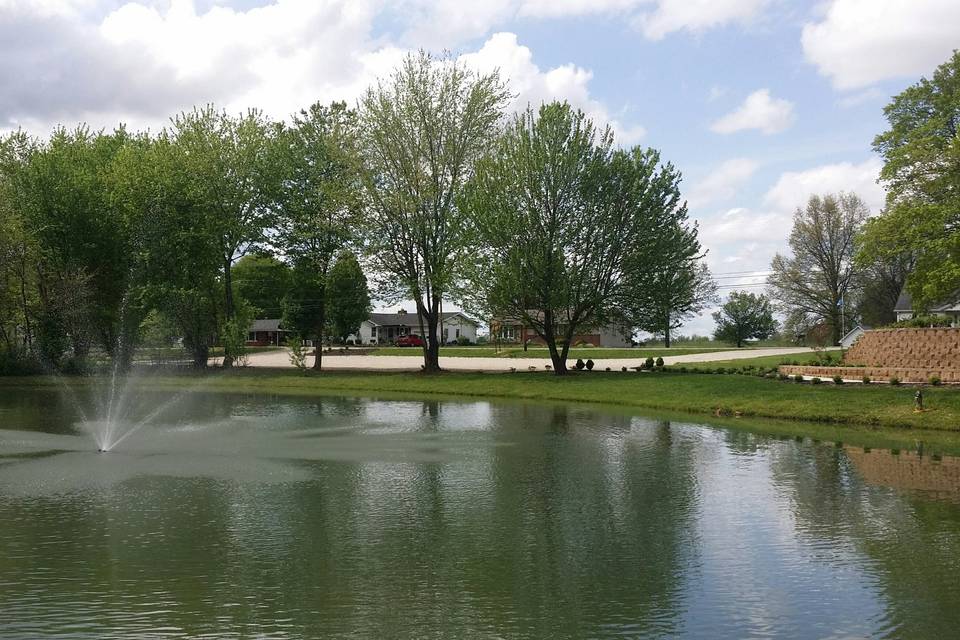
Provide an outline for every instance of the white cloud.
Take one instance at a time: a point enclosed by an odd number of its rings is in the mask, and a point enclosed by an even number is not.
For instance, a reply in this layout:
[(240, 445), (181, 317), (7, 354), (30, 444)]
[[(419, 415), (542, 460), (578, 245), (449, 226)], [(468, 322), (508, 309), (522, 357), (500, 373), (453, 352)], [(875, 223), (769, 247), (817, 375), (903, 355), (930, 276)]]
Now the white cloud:
[(765, 195), (764, 202), (767, 206), (779, 211), (793, 212), (796, 208), (805, 206), (810, 196), (841, 192), (854, 192), (862, 198), (873, 214), (878, 214), (884, 205), (885, 193), (883, 189), (877, 182), (882, 164), (878, 158), (872, 158), (859, 164), (846, 162), (821, 166), (804, 171), (783, 173)]
[(625, 145), (635, 144), (645, 133), (644, 127), (626, 125), (613, 116), (603, 104), (590, 95), (589, 84), (593, 73), (573, 64), (561, 65), (545, 71), (541, 70), (533, 61), (532, 51), (527, 47), (519, 44), (514, 33), (498, 33), (491, 36), (479, 51), (461, 56), (461, 60), (472, 67), (483, 70), (499, 69), (503, 78), (508, 79), (510, 89), (516, 96), (511, 106), (512, 110), (523, 110), (529, 104), (536, 108), (540, 103), (566, 99), (573, 106), (581, 109), (598, 124), (609, 124), (615, 131), (618, 143)]
[(648, 39), (658, 40), (675, 31), (685, 30), (697, 33), (733, 22), (746, 22), (756, 17), (767, 4), (767, 0), (659, 0), (654, 11), (637, 16), (633, 22)]
[(687, 197), (687, 201), (692, 210), (714, 202), (728, 200), (736, 195), (737, 191), (754, 173), (758, 167), (758, 163), (746, 158), (734, 158), (724, 162), (694, 186)]
[(843, 90), (862, 88), (883, 80), (901, 77), (929, 76), (937, 66), (948, 59), (953, 49), (960, 46), (960, 2), (954, 0), (831, 0), (820, 20), (806, 24), (803, 29), (802, 43), (805, 56), (824, 75), (829, 77), (836, 88)]
[(720, 118), (711, 125), (711, 130), (717, 133), (728, 134), (744, 130), (753, 129), (759, 130), (766, 134), (772, 134), (780, 132), (791, 126), (795, 119), (792, 103), (784, 99), (772, 98), (768, 89), (761, 89), (752, 93), (747, 97), (742, 105), (732, 112)]

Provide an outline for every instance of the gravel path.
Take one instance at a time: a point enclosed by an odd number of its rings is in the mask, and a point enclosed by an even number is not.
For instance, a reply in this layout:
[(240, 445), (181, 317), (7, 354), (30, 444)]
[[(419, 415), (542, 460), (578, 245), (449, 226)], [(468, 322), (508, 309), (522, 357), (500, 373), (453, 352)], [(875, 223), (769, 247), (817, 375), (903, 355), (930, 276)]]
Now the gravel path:
[[(324, 356), (323, 369), (341, 369), (391, 371), (420, 370), (423, 360), (418, 350), (410, 349), (416, 355), (404, 356), (340, 355)], [(532, 366), (541, 369), (550, 363), (549, 358), (440, 357), (440, 364), (442, 369), (468, 371), (508, 371), (512, 368), (524, 370)], [(775, 356), (808, 353), (813, 349), (802, 347), (790, 348), (767, 348), (747, 350), (718, 351), (703, 353), (664, 357), (665, 364), (678, 364), (696, 362), (707, 362), (746, 359), (764, 356)], [(292, 368), (288, 350), (249, 354), (247, 366), (257, 367)], [(597, 367), (601, 369), (608, 367), (615, 369), (637, 366), (646, 358), (625, 358), (597, 359)], [(210, 364), (218, 364), (220, 359), (212, 359)], [(308, 359), (308, 364), (312, 365), (313, 359), (311, 355)]]

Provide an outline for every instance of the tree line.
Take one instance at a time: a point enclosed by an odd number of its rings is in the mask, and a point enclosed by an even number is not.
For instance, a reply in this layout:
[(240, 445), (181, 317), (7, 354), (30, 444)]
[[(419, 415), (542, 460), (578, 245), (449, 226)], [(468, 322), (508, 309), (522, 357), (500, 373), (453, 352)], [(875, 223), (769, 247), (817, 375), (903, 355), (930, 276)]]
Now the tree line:
[(424, 338), (424, 370), (439, 370), (439, 323), (443, 300), (454, 300), (484, 318), (511, 317), (534, 329), (547, 343), (556, 373), (564, 374), (567, 350), (577, 334), (606, 323), (658, 333), (669, 343), (671, 330), (715, 299), (715, 286), (702, 260), (704, 253), (680, 193), (680, 172), (653, 149), (616, 147), (613, 134), (564, 102), (547, 104), (507, 117), (510, 95), (498, 73), (479, 74), (453, 59), (411, 53), (393, 73), (366, 90), (354, 109), (343, 103), (315, 104), (282, 123), (253, 110), (235, 116), (207, 105), (178, 115), (160, 133), (59, 128), (42, 140), (17, 131), (0, 139), (0, 359), (7, 363), (37, 363), (52, 369), (82, 368), (94, 349), (126, 367), (142, 341), (161, 336), (181, 338), (196, 367), (205, 367), (214, 341), (223, 346), (225, 368), (240, 358), (252, 316), (279, 312), (301, 340), (350, 335), (371, 308), (365, 272), (377, 297), (385, 302), (413, 299)]

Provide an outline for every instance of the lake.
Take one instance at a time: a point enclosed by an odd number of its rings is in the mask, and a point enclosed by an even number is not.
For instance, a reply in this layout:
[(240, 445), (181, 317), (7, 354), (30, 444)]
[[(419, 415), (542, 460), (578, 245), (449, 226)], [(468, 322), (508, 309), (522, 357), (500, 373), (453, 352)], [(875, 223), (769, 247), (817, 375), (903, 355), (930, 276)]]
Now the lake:
[(143, 391), (129, 407), (135, 420), (166, 404), (157, 417), (103, 455), (78, 423), (91, 398), (50, 389), (2, 390), (0, 394), (0, 635), (4, 638), (229, 638), (498, 638), (691, 637), (729, 638), (953, 637), (960, 624), (960, 459), (906, 451), (868, 449), (699, 424), (697, 418), (673, 422), (592, 407), (470, 401), (408, 401), (326, 396), (313, 399), (203, 393), (173, 396)]

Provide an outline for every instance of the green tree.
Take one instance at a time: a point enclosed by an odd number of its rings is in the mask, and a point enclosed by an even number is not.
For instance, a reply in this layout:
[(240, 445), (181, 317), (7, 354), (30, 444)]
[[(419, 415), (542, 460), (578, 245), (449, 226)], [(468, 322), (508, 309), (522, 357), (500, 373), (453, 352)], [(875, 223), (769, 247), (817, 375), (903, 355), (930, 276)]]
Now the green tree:
[(329, 319), (330, 333), (344, 342), (350, 334), (359, 334), (360, 324), (369, 318), (372, 307), (366, 278), (355, 255), (349, 252), (345, 252), (340, 255), (328, 274), (326, 292)]
[[(328, 108), (318, 103), (294, 116), (292, 126), (284, 128), (280, 137), (282, 149), (280, 160), (282, 179), (275, 197), (279, 213), (277, 244), (301, 271), (313, 271), (308, 277), (302, 272), (297, 283), (303, 290), (295, 292), (288, 302), (287, 312), (297, 318), (296, 325), (307, 331), (301, 337), (319, 336), (327, 322), (326, 293), (327, 277), (335, 255), (356, 240), (356, 233), (360, 225), (361, 199), (354, 154), (356, 145), (357, 115), (343, 103), (334, 102)], [(314, 370), (322, 367), (322, 349), (315, 350)], [(295, 303), (307, 293), (310, 299), (309, 305)], [(313, 313), (316, 318), (308, 319), (301, 315)]]
[(796, 209), (789, 244), (793, 257), (776, 254), (771, 263), (772, 274), (768, 279), (770, 297), (775, 300), (782, 311), (793, 318), (795, 323), (809, 325), (823, 320), (830, 326), (833, 345), (839, 342), (844, 324), (851, 325), (861, 284), (862, 269), (853, 261), (858, 235), (870, 212), (858, 195), (843, 192), (837, 195), (811, 196), (805, 209)]
[(282, 321), (285, 328), (294, 332), (299, 340), (313, 340), (317, 354), (314, 367), (319, 370), (321, 357), (319, 353), (322, 349), (324, 337), (327, 333), (326, 318), (317, 313), (318, 307), (324, 303), (325, 282), (311, 263), (307, 262), (294, 263), (291, 286), (282, 303), (283, 312)]
[(422, 334), (427, 338), (424, 348), (424, 369), (429, 372), (439, 370), (439, 322), (443, 296), (453, 290), (458, 272), (456, 266), (466, 250), (463, 217), (456, 203), (475, 162), (493, 140), (509, 95), (497, 74), (479, 75), (453, 59), (436, 60), (423, 51), (407, 56), (389, 80), (368, 90), (361, 100), (360, 165), (368, 201), (367, 214), (368, 248), (376, 274), (381, 274), (378, 290), (383, 299), (411, 298), (415, 301)]
[(253, 314), (256, 318), (278, 318), (281, 313), (281, 302), (290, 287), (291, 270), (288, 264), (266, 253), (251, 253), (242, 257), (233, 267), (232, 278), (238, 296), (251, 305)]
[(877, 257), (874, 261), (863, 268), (862, 281), (857, 308), (857, 314), (864, 325), (872, 327), (884, 326), (896, 321), (895, 307), (900, 294), (913, 267), (914, 261), (912, 254), (905, 253), (897, 255)]
[(896, 96), (884, 111), (890, 128), (875, 138), (872, 146), (885, 159), (880, 179), (887, 189), (886, 209), (883, 215), (869, 222), (864, 232), (859, 257), (865, 264), (884, 258), (891, 259), (907, 251), (917, 260), (907, 283), (917, 310), (922, 311), (931, 305), (947, 298), (960, 289), (960, 142), (960, 52), (955, 51), (950, 59), (936, 69), (931, 79), (924, 78)]
[[(202, 216), (204, 228), (213, 236), (223, 280), (222, 332), (236, 332), (238, 323), (232, 276), (234, 262), (266, 240), (266, 231), (273, 224), (272, 199), (279, 178), (275, 139), (276, 127), (255, 110), (236, 117), (208, 106), (183, 113), (173, 119), (171, 134), (174, 143), (181, 151), (182, 170), (187, 179), (187, 196), (196, 214)], [(226, 352), (222, 366), (230, 368), (238, 354)]]
[(474, 260), (468, 268), (473, 307), (496, 316), (514, 317), (533, 329), (546, 342), (556, 375), (565, 375), (567, 355), (573, 337), (584, 330), (624, 319), (624, 295), (640, 278), (636, 271), (652, 267), (644, 258), (644, 243), (653, 240), (677, 210), (685, 210), (679, 199), (679, 175), (669, 164), (661, 166), (658, 152), (648, 149), (614, 150), (610, 129), (598, 133), (589, 118), (564, 103), (552, 103), (516, 116), (490, 154), (480, 161), (462, 203), (472, 222)]
[(733, 291), (720, 311), (714, 312), (712, 316), (717, 325), (714, 334), (715, 339), (736, 344), (739, 349), (746, 339), (766, 339), (773, 335), (777, 328), (777, 323), (773, 317), (771, 304), (768, 298), (762, 294), (754, 294), (744, 291)]

